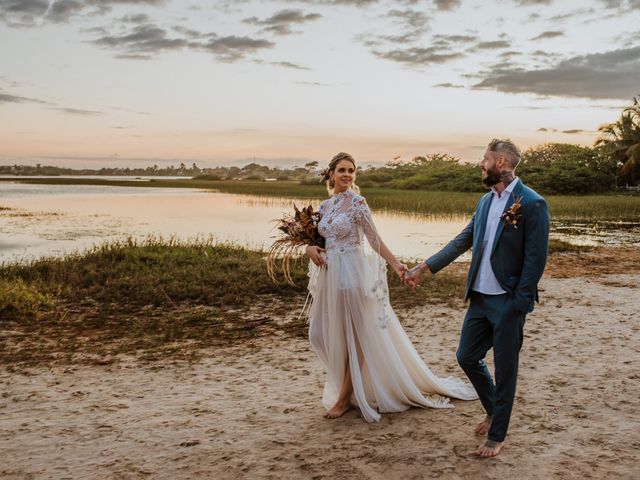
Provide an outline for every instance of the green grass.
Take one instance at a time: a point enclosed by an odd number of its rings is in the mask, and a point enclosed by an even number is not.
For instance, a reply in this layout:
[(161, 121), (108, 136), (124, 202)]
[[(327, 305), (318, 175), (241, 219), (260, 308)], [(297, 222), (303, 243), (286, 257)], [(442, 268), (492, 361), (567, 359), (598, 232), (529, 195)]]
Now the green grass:
[(36, 286), (27, 284), (23, 279), (19, 278), (4, 278), (0, 279), (0, 319), (9, 320), (18, 320), (27, 321), (35, 319), (39, 312), (51, 310), (53, 306), (53, 297), (48, 294), (42, 293)]
[[(181, 241), (150, 238), (144, 241), (129, 240), (97, 246), (83, 254), (72, 254), (62, 258), (45, 258), (24, 263), (0, 265), (0, 364), (34, 364), (59, 361), (97, 361), (121, 353), (137, 353), (141, 358), (196, 357), (203, 348), (240, 342), (249, 345), (254, 338), (277, 333), (305, 337), (307, 333), (306, 320), (298, 315), (306, 298), (307, 260), (301, 257), (292, 264), (292, 276), (296, 285), (272, 282), (267, 275), (263, 251), (254, 251), (232, 244), (216, 243), (210, 240)], [(467, 265), (455, 263), (439, 274), (423, 276), (421, 287), (413, 293), (390, 271), (388, 277), (391, 302), (397, 311), (429, 304), (462, 308)], [(591, 247), (578, 247), (559, 240), (551, 240), (550, 253), (583, 252)]]
[[(321, 185), (302, 185), (296, 182), (284, 181), (274, 182), (252, 181), (228, 181), (180, 180), (154, 180), (149, 182), (137, 181), (89, 179), (31, 179), (17, 180), (26, 183), (78, 185), (82, 184), (120, 186), (168, 188), (191, 188), (210, 189), (226, 193), (311, 200), (318, 201), (327, 197), (326, 189)], [(433, 216), (471, 216), (481, 193), (419, 191), (379, 188), (362, 189), (372, 209), (411, 214)], [(608, 194), (604, 195), (566, 196), (547, 196), (552, 218), (556, 220), (613, 220), (636, 221), (640, 220), (640, 196), (628, 194)]]
[[(97, 246), (85, 253), (0, 266), (0, 363), (36, 363), (60, 358), (72, 360), (91, 354), (102, 356), (126, 352), (160, 352), (175, 348), (176, 342), (191, 342), (197, 348), (249, 340), (257, 336), (269, 335), (278, 330), (290, 335), (307, 336), (306, 320), (297, 318), (306, 297), (306, 260), (300, 259), (293, 264), (292, 273), (296, 286), (272, 282), (267, 275), (263, 252), (205, 240), (187, 242), (150, 238), (145, 241), (130, 240)], [(391, 273), (389, 278), (392, 301), (396, 307), (404, 308), (431, 302), (460, 303), (464, 278), (462, 273), (451, 272), (433, 277), (414, 295)], [(187, 348), (182, 353), (195, 351)]]
[(583, 245), (579, 245), (573, 244), (569, 242), (557, 239), (550, 239), (548, 249), (550, 254), (565, 253), (576, 253), (587, 252), (595, 250), (595, 247), (591, 246)]

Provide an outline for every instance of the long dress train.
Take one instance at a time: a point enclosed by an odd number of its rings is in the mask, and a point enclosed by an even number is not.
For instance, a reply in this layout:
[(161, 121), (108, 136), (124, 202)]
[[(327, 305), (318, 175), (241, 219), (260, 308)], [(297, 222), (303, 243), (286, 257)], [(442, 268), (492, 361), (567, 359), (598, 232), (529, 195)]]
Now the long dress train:
[[(360, 409), (366, 421), (378, 421), (381, 413), (403, 411), (411, 407), (452, 408), (449, 398), (473, 400), (478, 398), (474, 389), (463, 381), (453, 378), (439, 378), (431, 372), (414, 347), (389, 304), (385, 261), (379, 256), (380, 240), (372, 220), (371, 213), (363, 197), (349, 189), (322, 202), (320, 209), (322, 216), (319, 226), (320, 233), (326, 238), (327, 268), (318, 268), (310, 262), (309, 291), (313, 299), (309, 312), (309, 334), (311, 345), (325, 366), (327, 373), (322, 402), (328, 410), (337, 402), (348, 360), (353, 387), (352, 403)], [(363, 240), (365, 236), (368, 241), (368, 247)]]

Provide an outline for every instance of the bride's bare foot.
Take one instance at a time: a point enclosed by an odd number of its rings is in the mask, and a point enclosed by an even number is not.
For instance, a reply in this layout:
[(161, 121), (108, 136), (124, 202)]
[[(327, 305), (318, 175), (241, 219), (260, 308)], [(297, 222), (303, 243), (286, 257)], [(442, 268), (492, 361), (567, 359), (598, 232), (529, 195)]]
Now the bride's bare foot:
[(347, 412), (352, 408), (352, 403), (348, 402), (345, 404), (336, 404), (329, 410), (325, 413), (324, 417), (330, 419), (334, 419), (339, 417), (343, 415)]
[(479, 457), (488, 458), (497, 456), (500, 452), (504, 445), (504, 442), (499, 442), (491, 440), (487, 440), (487, 441), (478, 447), (474, 454)]
[(487, 415), (483, 420), (483, 421), (478, 424), (475, 429), (475, 433), (479, 435), (485, 435), (487, 434), (489, 430), (491, 425), (492, 417)]

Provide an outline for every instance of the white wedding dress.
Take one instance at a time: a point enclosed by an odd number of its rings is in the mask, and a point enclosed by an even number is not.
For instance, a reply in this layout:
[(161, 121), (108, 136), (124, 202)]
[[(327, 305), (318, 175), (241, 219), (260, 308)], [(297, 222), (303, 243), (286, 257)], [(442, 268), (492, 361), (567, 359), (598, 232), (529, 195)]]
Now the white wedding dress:
[[(378, 421), (381, 413), (403, 411), (411, 407), (453, 408), (448, 397), (469, 400), (478, 399), (477, 394), (471, 386), (455, 378), (439, 378), (431, 372), (415, 349), (401, 325), (389, 303), (385, 261), (379, 256), (380, 241), (365, 199), (351, 190), (334, 195), (321, 203), (319, 230), (326, 240), (327, 268), (319, 268), (310, 262), (309, 289), (312, 301), (309, 311), (309, 334), (311, 345), (326, 367), (327, 375), (323, 396), (323, 404), (328, 410), (337, 402), (348, 359), (353, 387), (352, 403), (360, 409), (366, 421)], [(363, 241), (366, 235), (369, 246)]]

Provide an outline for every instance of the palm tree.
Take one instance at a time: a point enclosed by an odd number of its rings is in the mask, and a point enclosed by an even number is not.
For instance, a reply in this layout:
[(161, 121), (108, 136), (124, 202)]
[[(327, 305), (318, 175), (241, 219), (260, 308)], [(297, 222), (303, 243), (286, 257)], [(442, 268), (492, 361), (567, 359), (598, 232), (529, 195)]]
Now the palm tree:
[(640, 101), (635, 96), (632, 106), (625, 108), (619, 120), (613, 123), (601, 126), (599, 129), (601, 135), (596, 142), (596, 146), (601, 146), (605, 153), (609, 155), (617, 161), (620, 166), (620, 174), (622, 179), (629, 183), (636, 183), (640, 178)]

